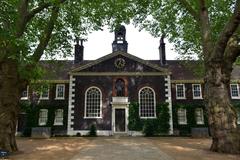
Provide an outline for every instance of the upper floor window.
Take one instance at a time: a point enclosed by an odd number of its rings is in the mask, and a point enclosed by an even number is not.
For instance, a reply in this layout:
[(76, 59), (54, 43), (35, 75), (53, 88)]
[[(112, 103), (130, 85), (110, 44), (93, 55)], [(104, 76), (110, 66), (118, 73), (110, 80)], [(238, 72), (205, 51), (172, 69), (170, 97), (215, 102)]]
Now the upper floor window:
[(57, 109), (55, 112), (54, 126), (55, 125), (63, 125), (63, 109)]
[(48, 110), (46, 109), (40, 109), (39, 112), (39, 124), (40, 126), (45, 125), (47, 124), (48, 116)]
[(196, 124), (204, 124), (204, 122), (203, 109), (201, 108), (196, 108), (195, 112)]
[(102, 114), (102, 94), (100, 89), (96, 87), (91, 87), (87, 89), (85, 93), (85, 118), (101, 118)]
[(156, 104), (155, 93), (153, 89), (149, 87), (146, 87), (142, 88), (139, 92), (139, 108), (140, 106), (139, 113), (141, 118), (155, 118), (156, 116)]
[(183, 124), (183, 125), (187, 124), (187, 118), (186, 113), (186, 109), (182, 108), (179, 108), (177, 112), (178, 118), (178, 124)]
[(183, 84), (176, 84), (176, 99), (185, 99), (186, 98), (185, 95), (185, 85)]
[(29, 86), (27, 86), (26, 90), (23, 91), (21, 95), (21, 100), (27, 100), (28, 98)]
[(239, 85), (237, 84), (230, 84), (230, 90), (232, 99), (239, 99), (240, 98), (239, 91)]
[(40, 95), (40, 99), (44, 100), (49, 99), (49, 86), (42, 86), (41, 92)]
[(240, 124), (240, 108), (237, 108), (237, 124)]
[(56, 87), (56, 98), (54, 99), (64, 99), (65, 97), (65, 85), (63, 84), (57, 84)]
[(201, 85), (202, 84), (194, 84), (192, 85), (193, 99), (202, 99)]

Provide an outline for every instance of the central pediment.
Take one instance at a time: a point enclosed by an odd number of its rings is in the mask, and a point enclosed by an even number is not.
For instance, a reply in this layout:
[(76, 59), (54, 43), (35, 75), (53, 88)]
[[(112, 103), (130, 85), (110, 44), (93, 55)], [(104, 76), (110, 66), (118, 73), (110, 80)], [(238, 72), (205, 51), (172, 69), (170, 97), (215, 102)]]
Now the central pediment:
[(89, 63), (81, 65), (78, 67), (73, 69), (70, 73), (70, 74), (74, 74), (89, 73), (89, 75), (95, 73), (103, 74), (106, 73), (110, 73), (118, 75), (119, 74), (133, 74), (137, 75), (145, 73), (152, 74), (154, 73), (164, 75), (169, 75), (170, 73), (167, 68), (163, 68), (158, 65), (142, 59), (125, 52), (114, 52), (110, 54), (100, 58), (94, 61), (90, 61)]

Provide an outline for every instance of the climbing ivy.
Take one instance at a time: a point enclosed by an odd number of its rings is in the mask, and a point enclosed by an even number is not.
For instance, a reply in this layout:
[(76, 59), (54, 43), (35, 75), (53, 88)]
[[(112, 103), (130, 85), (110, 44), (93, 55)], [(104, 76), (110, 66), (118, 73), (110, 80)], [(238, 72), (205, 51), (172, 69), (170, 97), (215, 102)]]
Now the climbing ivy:
[[(38, 123), (39, 115), (39, 110), (42, 109), (47, 109), (48, 111), (48, 117), (46, 125), (40, 127), (51, 127), (52, 134), (54, 134), (54, 131), (59, 129), (62, 130), (66, 130), (67, 122), (68, 108), (67, 106), (63, 106), (48, 104), (42, 104), (34, 105), (29, 102), (25, 101), (27, 102), (22, 102), (20, 103), (21, 111), (26, 113), (26, 125), (23, 132), (23, 136), (31, 136), (31, 131), (32, 127), (39, 127)], [(58, 109), (63, 109), (63, 125), (59, 126), (54, 126), (55, 111)]]
[(168, 104), (166, 103), (162, 103), (157, 105), (156, 108), (156, 113), (157, 117), (154, 119), (141, 119), (139, 115), (139, 104), (134, 102), (135, 103), (131, 103), (129, 107), (129, 118), (128, 129), (134, 131), (142, 131), (146, 136), (150, 136), (164, 134), (168, 134), (170, 126), (169, 124), (169, 120), (170, 116), (169, 113)]

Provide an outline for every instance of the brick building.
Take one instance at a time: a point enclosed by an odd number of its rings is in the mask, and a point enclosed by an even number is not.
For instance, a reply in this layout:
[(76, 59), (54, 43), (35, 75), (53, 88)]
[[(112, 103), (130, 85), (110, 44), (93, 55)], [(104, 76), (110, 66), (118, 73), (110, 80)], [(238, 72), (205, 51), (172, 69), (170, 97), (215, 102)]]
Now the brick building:
[[(38, 125), (43, 127), (50, 125), (54, 134), (62, 134), (75, 135), (79, 133), (83, 135), (88, 133), (91, 124), (95, 124), (99, 135), (112, 135), (118, 133), (134, 134), (128, 127), (129, 105), (133, 102), (139, 103), (139, 115), (140, 119), (152, 119), (156, 118), (156, 105), (160, 103), (168, 103), (170, 117), (169, 122), (169, 130), (168, 134), (191, 134), (191, 128), (207, 128), (207, 117), (203, 99), (203, 88), (204, 90), (203, 78), (196, 70), (199, 65), (198, 61), (166, 60), (164, 38), (161, 39), (159, 48), (160, 60), (144, 60), (127, 53), (128, 44), (126, 40), (126, 29), (122, 25), (120, 29), (115, 31), (115, 38), (112, 44), (112, 53), (95, 60), (83, 60), (84, 48), (82, 42), (77, 41), (75, 48), (75, 59), (72, 61), (41, 61), (41, 65), (47, 70), (41, 82), (48, 82), (41, 94), (38, 100), (40, 107), (36, 117)], [(237, 105), (240, 101), (240, 92), (239, 88), (240, 76), (240, 66), (235, 66), (233, 71), (231, 84), (229, 87), (229, 93), (233, 103)], [(22, 95), (22, 101), (33, 101), (33, 90), (30, 86)], [(24, 125), (19, 121), (19, 127), (18, 131), (22, 131)], [(55, 117), (49, 123), (49, 116)], [(240, 116), (240, 111), (238, 107), (238, 116)], [(237, 122), (240, 124), (240, 117)], [(49, 112), (50, 107), (53, 111)]]

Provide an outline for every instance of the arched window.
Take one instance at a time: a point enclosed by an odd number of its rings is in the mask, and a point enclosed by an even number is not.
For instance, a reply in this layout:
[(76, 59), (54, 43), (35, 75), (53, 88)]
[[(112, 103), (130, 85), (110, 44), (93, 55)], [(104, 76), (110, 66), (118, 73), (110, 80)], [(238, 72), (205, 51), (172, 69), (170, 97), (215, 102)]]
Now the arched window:
[(96, 87), (91, 87), (87, 89), (85, 93), (85, 118), (101, 118), (102, 114), (102, 94), (100, 89)]
[(139, 113), (141, 118), (155, 118), (156, 116), (156, 108), (155, 93), (153, 89), (149, 87), (145, 87), (141, 89), (140, 88), (139, 95)]

